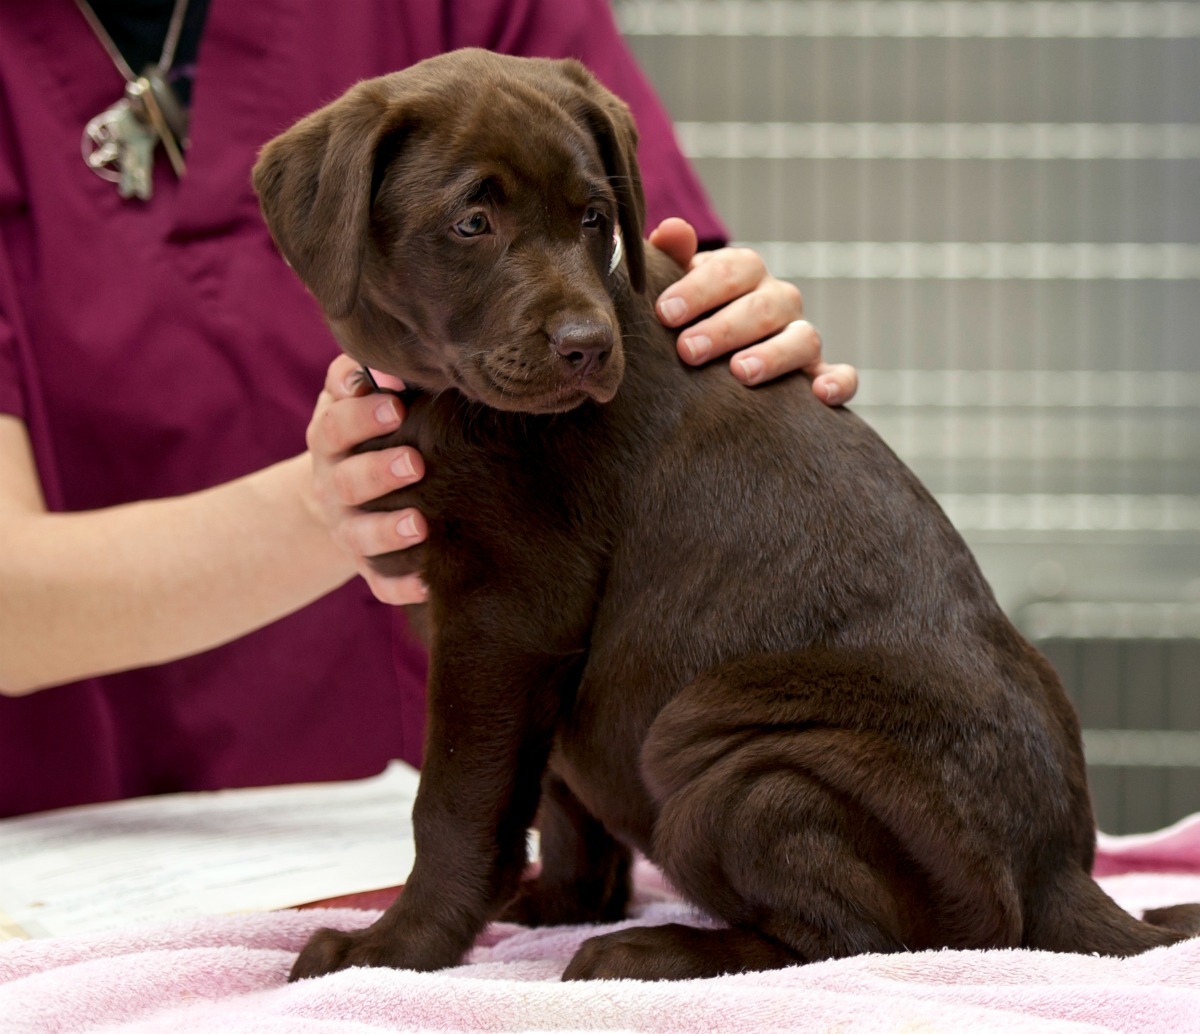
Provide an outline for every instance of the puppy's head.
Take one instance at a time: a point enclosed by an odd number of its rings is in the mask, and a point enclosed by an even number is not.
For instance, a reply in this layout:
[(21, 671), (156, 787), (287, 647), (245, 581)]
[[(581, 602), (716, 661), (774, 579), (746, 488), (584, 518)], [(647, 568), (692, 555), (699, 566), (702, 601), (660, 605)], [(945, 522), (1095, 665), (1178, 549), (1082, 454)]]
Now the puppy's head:
[(450, 387), (497, 409), (556, 413), (587, 400), (609, 401), (619, 387), (624, 360), (612, 292), (644, 289), (643, 196), (635, 157), (636, 133), (629, 110), (576, 62), (506, 57), (479, 50), (462, 50), (431, 59), (402, 72), (360, 83), (334, 103), (302, 120), (265, 147), (254, 170), (254, 184), (268, 225), (282, 253), (322, 306), (345, 350), (361, 362), (434, 392)]

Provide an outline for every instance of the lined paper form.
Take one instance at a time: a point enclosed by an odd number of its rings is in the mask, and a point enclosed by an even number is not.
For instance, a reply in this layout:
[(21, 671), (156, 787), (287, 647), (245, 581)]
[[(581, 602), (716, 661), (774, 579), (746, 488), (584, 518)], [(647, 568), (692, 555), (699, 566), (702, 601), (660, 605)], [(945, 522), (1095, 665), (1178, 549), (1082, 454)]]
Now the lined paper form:
[(72, 808), (0, 821), (0, 938), (86, 934), (146, 922), (243, 911), (263, 911), (398, 885), (406, 880), (415, 858), (411, 814), (418, 782), (416, 769), (395, 761), (382, 774), (364, 780), (165, 795)]

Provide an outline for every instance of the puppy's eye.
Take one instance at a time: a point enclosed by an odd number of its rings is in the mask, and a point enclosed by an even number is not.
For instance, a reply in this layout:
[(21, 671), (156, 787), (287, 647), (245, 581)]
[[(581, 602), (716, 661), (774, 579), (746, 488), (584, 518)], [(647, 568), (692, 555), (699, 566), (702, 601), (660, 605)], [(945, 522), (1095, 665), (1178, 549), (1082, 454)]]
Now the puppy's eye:
[(486, 214), (482, 212), (475, 212), (454, 224), (453, 229), (458, 236), (468, 238), (480, 236), (491, 230), (490, 222)]
[(601, 227), (604, 221), (604, 216), (602, 212), (595, 208), (589, 207), (585, 212), (582, 221), (583, 228), (593, 229)]

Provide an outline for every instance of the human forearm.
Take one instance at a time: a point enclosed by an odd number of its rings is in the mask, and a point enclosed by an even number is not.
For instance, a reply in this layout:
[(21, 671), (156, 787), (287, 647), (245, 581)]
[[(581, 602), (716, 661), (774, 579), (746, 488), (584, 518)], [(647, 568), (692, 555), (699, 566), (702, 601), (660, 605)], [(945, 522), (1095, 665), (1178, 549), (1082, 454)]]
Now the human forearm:
[(303, 455), (200, 493), (82, 513), (52, 514), (18, 506), (0, 512), (0, 690), (9, 694), (23, 693), (90, 675), (158, 663), (205, 650), (263, 626), (332, 590), (353, 575), (354, 565), (304, 503), (310, 460)]

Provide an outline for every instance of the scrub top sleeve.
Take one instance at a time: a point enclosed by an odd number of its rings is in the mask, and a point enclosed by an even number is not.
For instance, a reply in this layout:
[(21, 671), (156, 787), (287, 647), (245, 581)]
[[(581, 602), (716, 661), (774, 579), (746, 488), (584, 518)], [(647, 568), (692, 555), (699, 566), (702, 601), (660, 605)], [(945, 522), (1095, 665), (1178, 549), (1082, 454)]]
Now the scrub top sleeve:
[(18, 186), (10, 158), (13, 152), (11, 135), (0, 111), (0, 413), (25, 417), (24, 393), (19, 376), (20, 369), (17, 356), (17, 314), (15, 286), (12, 275), (11, 258), (4, 232), (7, 216), (19, 206)]
[(718, 247), (728, 240), (728, 232), (713, 208), (698, 178), (679, 149), (670, 118), (617, 29), (608, 0), (461, 0), (449, 6), (452, 27), (450, 35), (453, 47), (476, 46), (518, 56), (575, 57), (631, 107), (639, 130), (639, 159), (647, 205), (647, 232), (668, 216), (681, 216), (693, 224), (704, 247)]
[(18, 361), (18, 347), (16, 325), (16, 301), (9, 257), (2, 233), (0, 233), (0, 414), (14, 415), (26, 419), (26, 405), (21, 366)]

